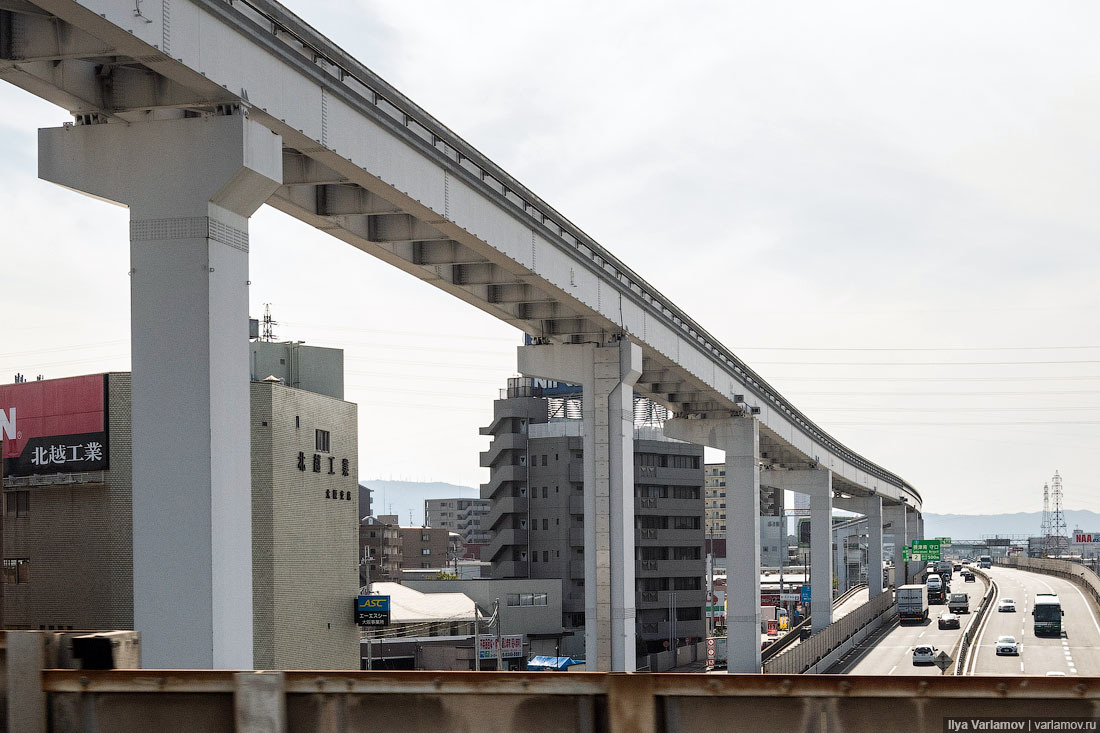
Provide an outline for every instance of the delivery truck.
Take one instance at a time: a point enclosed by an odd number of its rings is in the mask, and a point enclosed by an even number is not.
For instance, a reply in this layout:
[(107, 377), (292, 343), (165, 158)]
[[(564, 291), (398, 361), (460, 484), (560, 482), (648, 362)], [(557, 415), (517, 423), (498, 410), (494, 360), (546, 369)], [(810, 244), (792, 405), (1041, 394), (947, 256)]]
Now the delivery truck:
[(896, 600), (900, 623), (911, 622), (922, 623), (928, 619), (928, 588), (924, 585), (904, 585), (896, 589)]

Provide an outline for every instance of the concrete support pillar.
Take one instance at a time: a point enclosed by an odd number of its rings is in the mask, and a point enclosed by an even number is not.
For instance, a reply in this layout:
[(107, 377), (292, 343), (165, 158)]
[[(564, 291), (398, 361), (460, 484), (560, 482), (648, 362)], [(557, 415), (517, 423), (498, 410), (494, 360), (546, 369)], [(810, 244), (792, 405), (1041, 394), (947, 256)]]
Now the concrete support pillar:
[(895, 586), (900, 587), (908, 582), (907, 565), (903, 560), (903, 550), (909, 543), (906, 518), (907, 513), (905, 504), (883, 505), (883, 517), (884, 525), (888, 525), (889, 531), (894, 536), (894, 547), (893, 562), (895, 574), (894, 581)]
[(45, 129), (39, 131), (39, 177), (130, 208), (132, 367), (134, 625), (142, 634), (144, 664), (152, 668), (252, 668), (252, 590), (248, 330), (248, 218), (281, 183), (281, 138), (240, 114), (132, 123), (116, 123)]
[(810, 571), (812, 630), (815, 632), (828, 626), (832, 619), (833, 576), (832, 528), (831, 524), (832, 506), (832, 474), (831, 470), (818, 468), (805, 470), (769, 470), (762, 480), (766, 485), (810, 496), (810, 522), (811, 526)]
[(585, 587), (585, 647), (587, 668), (599, 671), (634, 671), (636, 667), (633, 405), (633, 385), (641, 374), (641, 348), (625, 339), (602, 347), (594, 344), (521, 346), (518, 353), (519, 371), (524, 375), (553, 379), (581, 385), (583, 392)]
[(862, 514), (867, 518), (868, 548), (867, 571), (869, 598), (873, 598), (883, 591), (882, 573), (883, 551), (883, 508), (881, 496), (867, 496), (834, 499), (834, 504), (837, 508)]
[[(910, 544), (913, 540), (924, 539), (923, 516), (912, 507), (906, 506), (907, 527), (909, 528)], [(914, 577), (923, 569), (927, 562), (922, 560), (921, 562), (911, 562), (909, 573), (910, 578)]]
[(761, 671), (760, 592), (760, 519), (759, 422), (751, 416), (716, 419), (676, 419), (665, 421), (664, 432), (667, 437), (725, 450), (727, 526), (726, 536), (728, 673), (757, 673)]
[(863, 512), (868, 519), (868, 572), (867, 570), (869, 600), (874, 598), (883, 592), (883, 546), (882, 539), (883, 531), (882, 502), (881, 497), (873, 496), (865, 499)]

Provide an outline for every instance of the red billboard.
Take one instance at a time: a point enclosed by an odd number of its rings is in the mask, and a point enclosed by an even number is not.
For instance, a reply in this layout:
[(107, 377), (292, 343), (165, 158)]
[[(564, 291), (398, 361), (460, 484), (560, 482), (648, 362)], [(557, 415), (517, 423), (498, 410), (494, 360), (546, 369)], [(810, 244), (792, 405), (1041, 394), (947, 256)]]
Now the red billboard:
[(3, 442), (4, 472), (6, 476), (22, 476), (104, 470), (109, 467), (107, 403), (107, 374), (97, 374), (78, 377), (0, 385), (0, 438)]

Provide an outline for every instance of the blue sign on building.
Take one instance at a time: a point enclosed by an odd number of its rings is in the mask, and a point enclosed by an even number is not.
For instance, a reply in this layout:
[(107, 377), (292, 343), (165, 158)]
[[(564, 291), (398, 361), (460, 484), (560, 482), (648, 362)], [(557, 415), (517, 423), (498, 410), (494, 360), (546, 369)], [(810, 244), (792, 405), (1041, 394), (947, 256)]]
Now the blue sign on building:
[(809, 604), (811, 601), (811, 585), (801, 585), (801, 604)]
[(358, 626), (384, 626), (389, 625), (391, 617), (390, 612), (390, 595), (359, 595), (356, 600), (355, 620)]

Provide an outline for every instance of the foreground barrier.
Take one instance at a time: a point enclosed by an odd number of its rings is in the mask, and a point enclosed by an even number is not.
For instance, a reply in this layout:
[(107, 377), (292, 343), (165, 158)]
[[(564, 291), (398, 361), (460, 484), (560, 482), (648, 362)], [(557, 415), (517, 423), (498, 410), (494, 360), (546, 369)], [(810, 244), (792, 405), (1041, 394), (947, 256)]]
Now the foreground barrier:
[(939, 733), (951, 729), (949, 721), (1093, 719), (1100, 704), (1100, 678), (888, 677), (801, 675), (606, 674), (585, 672), (336, 672), (304, 671), (245, 672), (196, 670), (44, 670), (34, 667), (44, 660), (45, 635), (35, 632), (8, 633), (22, 638), (7, 645), (5, 688), (9, 703), (5, 730), (21, 733), (226, 733), (403, 733), (417, 731), (548, 732), (669, 733), (718, 730), (788, 733), (795, 731), (841, 731), (845, 733)]

